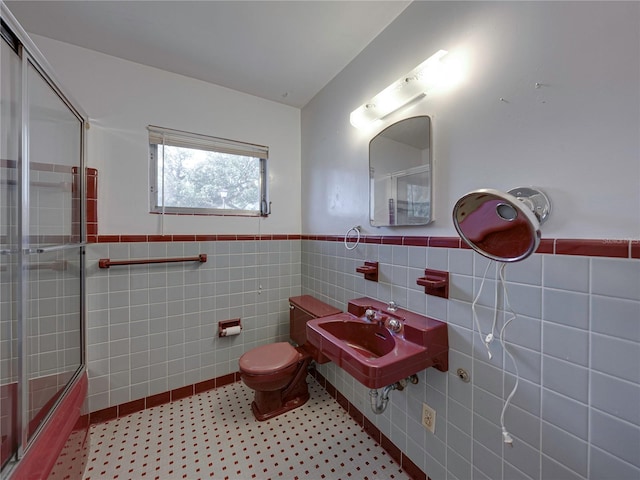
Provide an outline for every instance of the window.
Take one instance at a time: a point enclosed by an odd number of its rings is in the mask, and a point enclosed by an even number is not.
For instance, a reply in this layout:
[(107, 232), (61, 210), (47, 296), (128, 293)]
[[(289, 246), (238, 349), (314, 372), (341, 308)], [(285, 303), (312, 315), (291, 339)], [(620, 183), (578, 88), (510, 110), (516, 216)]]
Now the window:
[(266, 166), (268, 155), (268, 147), (152, 126), (149, 126), (150, 162), (150, 188), (151, 212), (158, 213), (264, 216), (268, 215), (268, 208), (266, 178)]

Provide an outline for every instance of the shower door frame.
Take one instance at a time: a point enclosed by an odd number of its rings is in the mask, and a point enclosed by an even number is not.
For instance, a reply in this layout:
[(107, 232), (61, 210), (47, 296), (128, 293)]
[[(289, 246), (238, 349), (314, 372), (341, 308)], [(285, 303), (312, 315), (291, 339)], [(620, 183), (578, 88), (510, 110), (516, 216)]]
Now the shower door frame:
[[(4, 26), (17, 40), (21, 74), (20, 109), (18, 150), (17, 189), (16, 200), (18, 204), (18, 251), (17, 286), (18, 298), (16, 302), (17, 342), (17, 396), (18, 411), (14, 430), (17, 434), (17, 449), (0, 473), (0, 479), (8, 476), (28, 450), (68, 392), (75, 384), (86, 369), (86, 296), (85, 250), (86, 240), (86, 171), (85, 164), (87, 147), (86, 134), (88, 127), (87, 116), (70, 94), (64, 90), (50, 65), (39, 50), (2, 1), (0, 0), (0, 17)], [(28, 329), (30, 292), (28, 261), (30, 255), (74, 249), (79, 249), (79, 316), (80, 354), (79, 365), (44, 418), (34, 432), (29, 433), (29, 398), (30, 392), (28, 363), (29, 333)], [(70, 243), (33, 247), (30, 241), (30, 206), (29, 103), (28, 72), (30, 64), (79, 122), (80, 132), (80, 155), (77, 174), (77, 184), (79, 188), (77, 232), (71, 231)]]

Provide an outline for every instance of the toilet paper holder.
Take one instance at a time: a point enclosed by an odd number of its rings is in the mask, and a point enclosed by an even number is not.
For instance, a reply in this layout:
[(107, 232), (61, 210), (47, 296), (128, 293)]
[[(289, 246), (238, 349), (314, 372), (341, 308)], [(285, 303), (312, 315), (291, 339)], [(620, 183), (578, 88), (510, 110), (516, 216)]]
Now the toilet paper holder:
[[(224, 337), (239, 334), (242, 329), (241, 320), (240, 318), (231, 319), (218, 322), (218, 337)], [(239, 329), (234, 328), (231, 331), (232, 327), (239, 327)]]

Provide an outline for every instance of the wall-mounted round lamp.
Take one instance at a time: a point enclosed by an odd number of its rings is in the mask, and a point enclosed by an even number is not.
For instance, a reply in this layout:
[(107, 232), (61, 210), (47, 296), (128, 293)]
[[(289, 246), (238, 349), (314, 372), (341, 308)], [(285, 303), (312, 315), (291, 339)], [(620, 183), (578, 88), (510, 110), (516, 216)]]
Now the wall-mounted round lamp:
[(525, 259), (537, 249), (541, 235), (540, 226), (547, 218), (551, 209), (548, 197), (542, 192), (534, 188), (520, 187), (506, 193), (492, 189), (481, 189), (468, 193), (458, 200), (453, 209), (453, 223), (461, 238), (474, 250), (484, 256), (497, 261), (506, 262), (515, 262)]

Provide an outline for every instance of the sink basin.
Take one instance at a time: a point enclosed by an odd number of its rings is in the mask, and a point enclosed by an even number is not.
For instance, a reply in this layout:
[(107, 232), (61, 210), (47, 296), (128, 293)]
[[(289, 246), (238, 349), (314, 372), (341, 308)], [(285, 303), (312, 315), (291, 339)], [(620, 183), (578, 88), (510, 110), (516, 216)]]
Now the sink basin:
[(370, 323), (363, 322), (358, 319), (354, 320), (350, 318), (342, 318), (329, 321), (321, 322), (321, 329), (329, 333), (334, 337), (340, 340), (364, 357), (371, 359), (379, 358), (392, 352), (396, 345), (395, 339), (385, 327)]
[[(448, 339), (446, 323), (401, 309), (391, 312), (386, 311), (386, 304), (365, 297), (349, 301), (348, 312), (311, 320), (307, 324), (307, 340), (323, 354), (367, 387), (372, 388), (380, 388), (394, 383), (431, 366), (443, 371), (448, 370)], [(401, 322), (403, 328), (396, 334), (385, 327), (385, 319), (394, 318)], [(376, 313), (376, 321), (370, 322), (364, 314), (369, 309)]]

